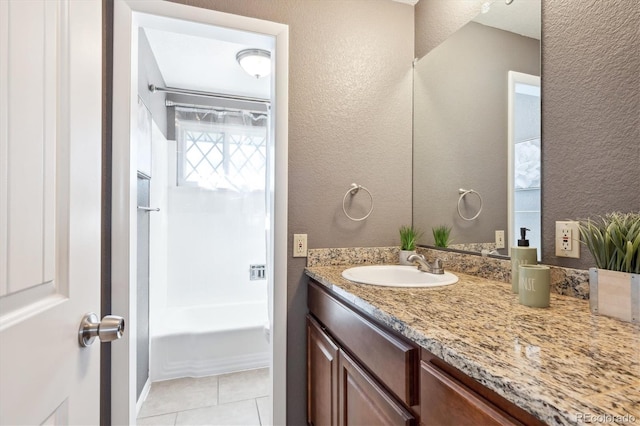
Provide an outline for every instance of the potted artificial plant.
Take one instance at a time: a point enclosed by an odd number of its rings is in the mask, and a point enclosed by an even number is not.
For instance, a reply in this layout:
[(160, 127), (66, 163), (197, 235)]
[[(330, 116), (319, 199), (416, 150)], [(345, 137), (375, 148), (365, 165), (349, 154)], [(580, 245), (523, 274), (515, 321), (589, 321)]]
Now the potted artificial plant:
[(604, 215), (595, 220), (580, 221), (579, 228), (582, 241), (595, 259), (596, 267), (589, 270), (590, 280), (590, 305), (592, 312), (610, 316), (630, 322), (640, 322), (640, 212), (624, 213), (615, 212)]
[(401, 244), (399, 258), (399, 263), (403, 265), (413, 265), (413, 263), (406, 260), (412, 254), (416, 254), (416, 247), (417, 239), (423, 234), (412, 226), (403, 226), (399, 229)]
[(445, 225), (441, 225), (433, 228), (432, 227), (432, 231), (434, 239), (434, 243), (436, 247), (445, 248), (449, 246), (450, 242), (450, 236), (452, 228)]

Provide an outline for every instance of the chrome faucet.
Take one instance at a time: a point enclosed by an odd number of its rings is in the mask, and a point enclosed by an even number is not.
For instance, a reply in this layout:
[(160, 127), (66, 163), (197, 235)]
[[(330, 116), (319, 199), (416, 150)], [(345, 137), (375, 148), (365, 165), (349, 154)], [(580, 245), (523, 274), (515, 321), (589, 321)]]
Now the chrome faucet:
[(407, 261), (412, 262), (416, 262), (419, 264), (417, 268), (421, 271), (430, 273), (435, 274), (444, 274), (444, 268), (442, 267), (442, 263), (440, 259), (437, 259), (431, 264), (428, 263), (423, 255), (417, 254), (413, 254), (407, 257)]

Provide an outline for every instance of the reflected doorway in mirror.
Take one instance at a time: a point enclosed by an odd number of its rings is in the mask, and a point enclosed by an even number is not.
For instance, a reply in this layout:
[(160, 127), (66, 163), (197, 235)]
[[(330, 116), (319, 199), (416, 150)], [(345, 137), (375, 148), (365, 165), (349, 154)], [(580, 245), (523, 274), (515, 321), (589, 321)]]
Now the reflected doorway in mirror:
[(509, 246), (516, 246), (518, 237), (517, 229), (526, 228), (530, 229), (529, 238), (532, 247), (538, 247), (538, 261), (540, 261), (541, 247), (541, 157), (540, 102), (540, 77), (512, 71), (508, 71), (508, 225), (510, 242)]

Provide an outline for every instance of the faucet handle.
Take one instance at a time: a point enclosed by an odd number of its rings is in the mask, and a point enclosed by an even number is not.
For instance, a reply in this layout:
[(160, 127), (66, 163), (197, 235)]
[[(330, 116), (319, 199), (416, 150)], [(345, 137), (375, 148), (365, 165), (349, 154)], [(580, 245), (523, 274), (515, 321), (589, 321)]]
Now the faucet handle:
[(437, 257), (433, 263), (431, 272), (435, 274), (444, 274), (444, 272), (443, 263), (441, 259), (438, 258)]

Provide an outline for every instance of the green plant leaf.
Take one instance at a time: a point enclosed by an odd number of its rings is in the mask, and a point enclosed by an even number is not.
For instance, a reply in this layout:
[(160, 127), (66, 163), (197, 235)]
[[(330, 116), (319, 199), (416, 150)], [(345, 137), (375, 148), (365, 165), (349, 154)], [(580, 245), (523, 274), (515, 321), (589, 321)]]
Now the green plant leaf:
[(450, 243), (450, 235), (452, 228), (448, 226), (444, 225), (440, 225), (432, 228), (432, 231), (434, 239), (434, 243), (436, 247), (448, 247)]
[(627, 213), (614, 212), (601, 216), (596, 222), (589, 219), (580, 221), (579, 229), (582, 240), (593, 256), (598, 268), (608, 269), (626, 272), (640, 272), (640, 212), (633, 212)]
[(416, 249), (417, 241), (423, 233), (417, 230), (412, 226), (401, 226), (399, 230), (401, 243), (401, 250), (408, 250), (412, 251)]

